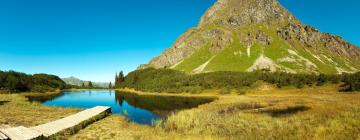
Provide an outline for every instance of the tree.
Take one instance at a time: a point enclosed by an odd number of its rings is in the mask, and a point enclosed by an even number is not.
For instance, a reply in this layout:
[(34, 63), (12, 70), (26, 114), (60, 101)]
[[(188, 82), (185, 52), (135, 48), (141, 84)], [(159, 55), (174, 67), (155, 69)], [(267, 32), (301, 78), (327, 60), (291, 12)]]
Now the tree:
[(118, 74), (116, 72), (115, 76), (116, 74), (115, 79), (115, 88), (117, 88), (118, 81), (119, 77), (118, 79)]
[(123, 82), (125, 79), (123, 72), (122, 70), (119, 74), (119, 82)]
[(118, 75), (116, 72), (115, 83), (115, 88), (119, 88), (121, 84), (121, 83), (125, 81), (125, 75), (124, 77), (123, 71), (120, 71)]
[(83, 89), (85, 87), (85, 83), (83, 81), (82, 85)]
[(91, 87), (93, 87), (93, 85), (91, 81), (90, 80), (88, 86)]
[(110, 82), (109, 85), (108, 89), (109, 88), (110, 89), (114, 88), (112, 86), (112, 82)]

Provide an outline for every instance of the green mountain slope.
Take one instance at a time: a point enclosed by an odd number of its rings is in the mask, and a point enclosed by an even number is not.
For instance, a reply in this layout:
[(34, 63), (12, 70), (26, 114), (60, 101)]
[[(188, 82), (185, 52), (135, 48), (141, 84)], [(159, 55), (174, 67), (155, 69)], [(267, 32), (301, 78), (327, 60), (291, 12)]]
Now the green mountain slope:
[(197, 27), (186, 32), (168, 49), (159, 56), (155, 58), (148, 64), (140, 66), (143, 68), (151, 67), (158, 68), (169, 68), (184, 71), (188, 73), (200, 73), (216, 71), (252, 71), (260, 69), (266, 69), (270, 71), (282, 71), (292, 73), (320, 73), (333, 74), (346, 72), (352, 73), (360, 70), (360, 49), (344, 40), (340, 37), (321, 32), (310, 26), (304, 25), (275, 0), (219, 0), (205, 14)]

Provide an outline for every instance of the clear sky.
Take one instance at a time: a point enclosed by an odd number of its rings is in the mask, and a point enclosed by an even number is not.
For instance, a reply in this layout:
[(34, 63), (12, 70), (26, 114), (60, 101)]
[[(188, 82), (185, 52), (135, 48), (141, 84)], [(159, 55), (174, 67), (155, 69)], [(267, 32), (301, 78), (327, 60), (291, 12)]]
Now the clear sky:
[[(135, 69), (140, 64), (146, 63), (171, 45), (175, 39), (189, 28), (196, 26), (203, 13), (213, 4), (216, 0), (0, 0), (0, 70), (14, 70), (29, 73), (47, 73), (65, 77), (74, 76), (86, 80), (107, 82), (113, 80), (116, 71), (124, 70), (126, 74)], [(305, 23), (312, 25), (321, 30), (342, 36), (355, 44), (360, 45), (360, 28), (358, 27), (360, 19), (360, 1), (356, 0), (280, 0), (280, 2)]]

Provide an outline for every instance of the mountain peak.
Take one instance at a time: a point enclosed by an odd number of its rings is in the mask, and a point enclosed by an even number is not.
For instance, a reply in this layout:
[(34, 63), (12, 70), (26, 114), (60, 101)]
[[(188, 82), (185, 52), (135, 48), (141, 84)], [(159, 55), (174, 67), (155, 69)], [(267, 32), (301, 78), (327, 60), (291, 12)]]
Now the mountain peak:
[(209, 8), (200, 21), (199, 26), (200, 27), (206, 26), (210, 24), (227, 24), (233, 26), (244, 26), (252, 24), (266, 23), (269, 24), (275, 22), (275, 24), (279, 22), (287, 21), (291, 22), (296, 21), (294, 17), (282, 6), (275, 0), (220, 0), (214, 4), (211, 8)]
[(199, 73), (215, 71), (252, 71), (262, 69), (268, 69), (272, 71), (282, 71), (292, 73), (325, 73), (330, 74), (347, 72), (350, 73), (360, 71), (360, 49), (338, 36), (334, 36), (327, 33), (323, 33), (313, 27), (303, 24), (296, 18), (276, 0), (220, 0), (205, 12), (200, 21), (198, 27), (190, 29), (178, 38), (172, 46), (157, 57), (151, 60), (149, 64), (143, 65), (139, 68), (145, 68), (149, 67), (158, 68), (169, 68), (184, 71), (188, 73)]

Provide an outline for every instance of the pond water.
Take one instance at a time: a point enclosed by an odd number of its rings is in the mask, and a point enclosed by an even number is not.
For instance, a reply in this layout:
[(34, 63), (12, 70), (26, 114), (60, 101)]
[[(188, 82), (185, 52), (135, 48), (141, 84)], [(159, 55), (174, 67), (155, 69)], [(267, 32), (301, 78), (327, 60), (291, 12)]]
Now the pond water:
[(30, 101), (38, 101), (45, 105), (50, 106), (64, 107), (91, 108), (97, 106), (111, 106), (113, 114), (119, 114), (127, 116), (129, 120), (141, 124), (152, 125), (154, 121), (165, 117), (174, 112), (179, 110), (191, 108), (196, 107), (201, 104), (208, 103), (216, 99), (212, 97), (203, 97), (199, 98), (189, 97), (167, 96), (163, 96), (149, 95), (141, 96), (134, 93), (124, 92), (119, 92), (112, 90), (80, 90), (78, 91), (65, 91), (59, 94), (45, 97), (28, 97)]

